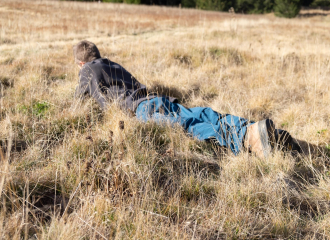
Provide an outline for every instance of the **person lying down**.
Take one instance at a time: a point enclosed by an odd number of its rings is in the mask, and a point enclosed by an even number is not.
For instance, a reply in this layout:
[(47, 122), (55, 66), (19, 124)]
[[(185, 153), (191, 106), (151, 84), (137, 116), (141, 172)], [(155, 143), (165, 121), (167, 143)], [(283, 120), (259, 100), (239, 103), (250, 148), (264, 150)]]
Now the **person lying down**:
[[(222, 114), (215, 111), (208, 107), (201, 107), (187, 108), (180, 104), (177, 99), (167, 96), (159, 95), (155, 93), (148, 92), (147, 88), (136, 79), (124, 68), (120, 65), (106, 58), (102, 58), (98, 49), (95, 44), (86, 40), (84, 40), (73, 46), (73, 53), (75, 62), (80, 69), (79, 74), (79, 83), (76, 89), (75, 97), (81, 99), (87, 96), (93, 97), (104, 111), (110, 107), (110, 103), (115, 101), (119, 104), (120, 108), (129, 113), (134, 113), (137, 119), (144, 122), (152, 120), (159, 124), (166, 122), (179, 124), (191, 135), (200, 140), (211, 140), (217, 144), (230, 150), (236, 155), (245, 149), (255, 154), (260, 158), (264, 159), (268, 157), (274, 147), (278, 146), (282, 149), (300, 153), (304, 151), (300, 146), (300, 142), (292, 137), (287, 131), (276, 129), (272, 119), (266, 119), (256, 122), (240, 117), (229, 114)], [(309, 149), (304, 152), (309, 153)]]

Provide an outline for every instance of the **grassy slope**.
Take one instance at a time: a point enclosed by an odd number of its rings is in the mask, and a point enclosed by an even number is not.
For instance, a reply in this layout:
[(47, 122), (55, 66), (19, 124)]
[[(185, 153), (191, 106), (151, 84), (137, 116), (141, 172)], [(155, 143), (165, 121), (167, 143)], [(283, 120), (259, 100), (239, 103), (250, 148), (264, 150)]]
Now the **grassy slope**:
[[(172, 8), (51, 1), (13, 1), (5, 0), (0, 2), (0, 79), (3, 84), (1, 103), (0, 140), (24, 139), (29, 147), (23, 152), (10, 152), (0, 166), (0, 239), (97, 239), (120, 238), (150, 239), (287, 238), (330, 238), (330, 182), (326, 156), (319, 155), (294, 158), (277, 151), (268, 161), (262, 161), (244, 152), (236, 157), (213, 146), (189, 138), (180, 127), (158, 126), (152, 123), (142, 124), (126, 115), (115, 106), (102, 115), (92, 100), (81, 104), (73, 100), (74, 87), (77, 83), (78, 69), (73, 62), (72, 45), (83, 39), (95, 42), (103, 55), (121, 64), (151, 89), (178, 97), (187, 107), (208, 106), (222, 113), (229, 113), (256, 120), (268, 117), (273, 119), (278, 127), (288, 130), (296, 137), (321, 146), (327, 146), (330, 137), (329, 114), (330, 39), (328, 33), (330, 17), (322, 16), (289, 20), (276, 18), (272, 15), (248, 16)], [(119, 130), (119, 121), (125, 121), (125, 130)]]

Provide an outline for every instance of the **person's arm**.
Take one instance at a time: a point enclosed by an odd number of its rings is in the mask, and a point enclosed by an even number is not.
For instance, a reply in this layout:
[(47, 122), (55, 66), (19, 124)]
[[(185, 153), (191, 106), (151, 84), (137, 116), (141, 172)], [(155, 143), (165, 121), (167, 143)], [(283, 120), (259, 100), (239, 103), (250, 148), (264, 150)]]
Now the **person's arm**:
[(88, 95), (96, 100), (102, 109), (105, 110), (107, 105), (107, 102), (105, 98), (101, 92), (97, 83), (96, 75), (95, 74), (91, 69), (84, 67), (83, 67), (80, 72), (79, 83), (76, 89), (75, 96), (75, 98), (83, 99)]
[(108, 102), (104, 96), (105, 95), (101, 92), (97, 82), (94, 78), (91, 82), (90, 89), (90, 95), (97, 101), (100, 106), (102, 110), (105, 110), (107, 106)]
[(83, 68), (79, 73), (79, 80), (78, 85), (76, 88), (75, 94), (75, 98), (84, 99), (87, 94), (90, 94), (90, 88), (89, 86), (91, 82), (91, 78), (88, 78), (88, 76), (87, 71)]

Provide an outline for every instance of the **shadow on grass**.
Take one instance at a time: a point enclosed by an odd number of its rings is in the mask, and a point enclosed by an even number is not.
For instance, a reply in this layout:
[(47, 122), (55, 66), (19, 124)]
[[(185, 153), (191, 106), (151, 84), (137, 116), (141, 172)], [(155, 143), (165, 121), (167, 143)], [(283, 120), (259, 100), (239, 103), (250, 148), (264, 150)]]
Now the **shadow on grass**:
[(308, 18), (318, 16), (325, 17), (329, 15), (330, 14), (324, 13), (302, 13), (298, 15), (298, 18)]
[[(11, 144), (11, 147), (10, 152), (21, 152), (25, 150), (28, 146), (26, 142), (27, 141), (21, 140), (13, 140)], [(5, 140), (0, 140), (0, 146), (2, 149), (4, 153), (6, 153), (8, 149), (9, 146), (8, 145), (9, 143), (7, 139), (3, 139)]]
[(207, 100), (211, 100), (217, 96), (217, 94), (213, 93), (208, 93), (210, 94), (205, 93), (201, 93), (200, 86), (196, 84), (197, 85), (192, 85), (190, 89), (184, 90), (175, 87), (171, 87), (165, 86), (159, 83), (155, 84), (147, 90), (151, 93), (156, 93), (159, 95), (169, 96), (172, 97), (177, 98), (180, 104), (186, 104), (190, 101), (192, 97), (196, 98), (202, 94), (203, 94), (203, 99)]

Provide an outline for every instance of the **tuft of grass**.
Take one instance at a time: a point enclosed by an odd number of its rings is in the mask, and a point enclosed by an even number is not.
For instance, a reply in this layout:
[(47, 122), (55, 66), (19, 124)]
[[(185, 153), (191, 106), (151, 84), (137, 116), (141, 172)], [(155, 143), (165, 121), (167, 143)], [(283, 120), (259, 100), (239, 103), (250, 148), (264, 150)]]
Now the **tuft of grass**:
[(215, 60), (224, 59), (227, 64), (231, 64), (240, 65), (244, 64), (245, 60), (243, 55), (236, 49), (224, 48), (215, 47), (211, 47), (210, 49), (209, 47), (209, 53), (211, 57)]
[(5, 44), (16, 44), (16, 41), (13, 40), (9, 38), (0, 38), (0, 45)]
[(4, 76), (0, 76), (0, 84), (6, 88), (13, 87), (14, 85), (15, 80), (12, 78)]
[(32, 107), (32, 113), (37, 116), (41, 117), (45, 115), (45, 113), (49, 110), (50, 106), (51, 105), (47, 102), (43, 101), (39, 102), (39, 101), (35, 103), (34, 103)]
[(4, 61), (3, 60), (1, 64), (8, 65), (10, 65), (14, 62), (15, 58), (13, 57), (8, 57), (10, 58), (6, 58)]
[(18, 107), (19, 111), (25, 114), (32, 115), (39, 117), (44, 117), (44, 115), (49, 111), (51, 104), (45, 101), (33, 101), (33, 102), (30, 106), (28, 105), (22, 105)]

